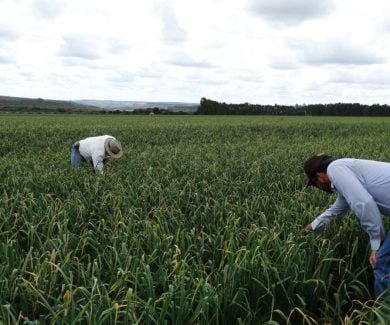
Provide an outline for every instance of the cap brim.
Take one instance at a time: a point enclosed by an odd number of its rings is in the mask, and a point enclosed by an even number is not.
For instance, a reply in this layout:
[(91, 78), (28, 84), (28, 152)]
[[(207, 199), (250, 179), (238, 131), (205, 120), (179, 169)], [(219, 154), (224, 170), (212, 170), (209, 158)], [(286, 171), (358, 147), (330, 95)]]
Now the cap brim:
[(122, 157), (123, 153), (123, 151), (118, 152), (120, 153), (115, 154), (111, 152), (108, 152), (110, 156), (111, 157), (115, 159), (120, 159), (118, 158)]

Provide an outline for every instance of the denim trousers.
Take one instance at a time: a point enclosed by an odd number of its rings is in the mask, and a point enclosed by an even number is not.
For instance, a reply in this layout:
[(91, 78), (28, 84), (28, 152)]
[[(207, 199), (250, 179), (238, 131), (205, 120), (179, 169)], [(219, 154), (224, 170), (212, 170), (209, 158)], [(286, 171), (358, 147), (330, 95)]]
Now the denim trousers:
[(390, 230), (381, 246), (377, 252), (376, 259), (377, 259), (375, 268), (374, 269), (374, 283), (375, 295), (378, 296), (382, 293), (387, 289), (390, 289)]
[(70, 162), (72, 167), (77, 167), (81, 165), (85, 160), (81, 155), (78, 148), (74, 143), (71, 147), (71, 162)]

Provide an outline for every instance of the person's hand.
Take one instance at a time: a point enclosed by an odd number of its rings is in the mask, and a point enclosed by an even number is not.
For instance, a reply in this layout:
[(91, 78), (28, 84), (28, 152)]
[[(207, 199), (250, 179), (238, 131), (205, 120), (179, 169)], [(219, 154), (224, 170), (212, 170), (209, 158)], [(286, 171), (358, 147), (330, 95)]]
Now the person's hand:
[(376, 250), (372, 250), (369, 258), (369, 261), (373, 269), (374, 267), (375, 269), (376, 263)]
[(306, 235), (314, 231), (313, 230), (311, 223), (310, 223), (302, 230), (304, 231), (302, 231), (304, 235)]

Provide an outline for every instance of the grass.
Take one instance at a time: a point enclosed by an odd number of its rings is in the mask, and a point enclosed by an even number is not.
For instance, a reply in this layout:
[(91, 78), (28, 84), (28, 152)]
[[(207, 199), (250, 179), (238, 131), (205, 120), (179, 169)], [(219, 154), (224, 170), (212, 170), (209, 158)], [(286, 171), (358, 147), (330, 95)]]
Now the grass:
[[(386, 302), (372, 300), (372, 272), (368, 263), (369, 246), (367, 237), (353, 215), (348, 215), (320, 236), (302, 236), (301, 229), (333, 201), (334, 197), (313, 189), (304, 190), (303, 162), (311, 153), (326, 152), (337, 157), (347, 156), (389, 161), (389, 118), (264, 117), (138, 116), (17, 115), (0, 116), (0, 319), (5, 323), (166, 324), (325, 324), (386, 323), (390, 308)], [(122, 142), (125, 152), (122, 159), (107, 164), (103, 178), (88, 165), (73, 170), (69, 166), (70, 145), (78, 139), (97, 134), (112, 134)]]

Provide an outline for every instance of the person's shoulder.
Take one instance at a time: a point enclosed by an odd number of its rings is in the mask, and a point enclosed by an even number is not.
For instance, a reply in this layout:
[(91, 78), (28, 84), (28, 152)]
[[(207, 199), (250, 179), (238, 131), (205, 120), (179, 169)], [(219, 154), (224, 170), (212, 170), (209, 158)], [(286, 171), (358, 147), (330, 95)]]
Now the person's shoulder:
[(106, 136), (89, 136), (91, 137), (87, 137), (79, 141), (81, 145), (86, 145), (90, 146), (99, 144), (104, 142), (107, 138)]
[(109, 138), (113, 139), (117, 139), (113, 136), (111, 135), (106, 135), (108, 134), (101, 136), (101, 138), (105, 139)]
[(354, 163), (357, 159), (353, 158), (338, 158), (334, 160), (333, 160), (330, 165), (346, 165)]
[(103, 140), (107, 138), (114, 138), (113, 136), (109, 135), (98, 135), (96, 136), (91, 136), (84, 139), (82, 140)]
[(328, 172), (338, 168), (339, 167), (349, 166), (354, 163), (356, 159), (350, 158), (338, 158), (340, 159), (336, 159), (330, 163), (327, 169)]
[(104, 135), (95, 136), (94, 138), (113, 138), (113, 136), (111, 135), (106, 134)]

